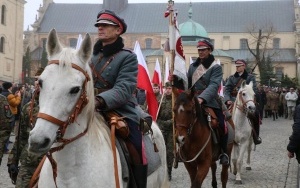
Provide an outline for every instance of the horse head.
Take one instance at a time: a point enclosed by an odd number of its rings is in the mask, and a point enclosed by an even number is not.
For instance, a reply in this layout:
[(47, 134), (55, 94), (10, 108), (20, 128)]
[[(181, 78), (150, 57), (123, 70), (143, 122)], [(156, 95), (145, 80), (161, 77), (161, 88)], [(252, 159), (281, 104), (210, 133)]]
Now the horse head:
[(176, 132), (175, 136), (180, 145), (183, 145), (185, 142), (185, 138), (186, 138), (191, 135), (194, 126), (198, 120), (201, 121), (205, 120), (202, 108), (198, 102), (197, 98), (195, 97), (193, 92), (189, 91), (185, 92), (183, 92), (179, 94), (176, 100), (173, 108), (174, 116), (174, 120)]
[(256, 108), (255, 105), (255, 94), (253, 90), (253, 84), (252, 80), (247, 86), (246, 81), (243, 81), (239, 90), (238, 93), (236, 100), (236, 104), (237, 108), (243, 111), (243, 112), (252, 114), (254, 113)]
[[(62, 139), (62, 137), (73, 138), (88, 129), (83, 125), (88, 125), (89, 118), (76, 118), (82, 114), (91, 115), (94, 110), (94, 99), (93, 86), (91, 78), (91, 71), (88, 62), (91, 56), (92, 48), (92, 42), (89, 34), (86, 34), (80, 48), (77, 50), (70, 48), (63, 47), (60, 43), (55, 29), (52, 29), (49, 33), (46, 46), (48, 55), (49, 62), (44, 71), (38, 79), (40, 93), (39, 96), (39, 111), (34, 129), (30, 132), (29, 143), (29, 151), (36, 153), (43, 153), (48, 152), (54, 142)], [(88, 98), (93, 99), (88, 103)]]

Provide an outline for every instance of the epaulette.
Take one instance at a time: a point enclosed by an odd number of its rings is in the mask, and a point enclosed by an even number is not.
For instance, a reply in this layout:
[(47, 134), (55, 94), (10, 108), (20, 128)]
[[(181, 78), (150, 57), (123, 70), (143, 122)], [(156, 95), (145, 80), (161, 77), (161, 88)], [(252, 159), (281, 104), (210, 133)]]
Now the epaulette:
[(123, 51), (128, 51), (126, 52), (135, 53), (133, 51), (127, 48), (122, 48)]

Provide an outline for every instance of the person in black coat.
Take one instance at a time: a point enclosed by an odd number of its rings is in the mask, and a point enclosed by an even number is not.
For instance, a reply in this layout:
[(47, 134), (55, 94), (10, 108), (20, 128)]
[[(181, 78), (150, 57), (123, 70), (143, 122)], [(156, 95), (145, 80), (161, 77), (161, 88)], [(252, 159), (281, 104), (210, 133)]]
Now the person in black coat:
[(293, 158), (295, 155), (296, 152), (296, 160), (297, 158), (299, 165), (300, 163), (300, 105), (297, 105), (295, 110), (294, 117), (293, 131), (291, 136), (289, 138), (290, 141), (287, 147), (288, 154), (287, 154), (289, 158)]

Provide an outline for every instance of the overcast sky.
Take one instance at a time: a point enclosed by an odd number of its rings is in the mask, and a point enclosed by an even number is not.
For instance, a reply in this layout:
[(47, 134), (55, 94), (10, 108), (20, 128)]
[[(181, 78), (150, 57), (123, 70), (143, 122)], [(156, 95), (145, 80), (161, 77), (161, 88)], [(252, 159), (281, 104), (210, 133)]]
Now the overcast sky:
[[(24, 15), (25, 13), (24, 24), (24, 30), (26, 30), (28, 26), (29, 26), (34, 23), (35, 19), (36, 14), (37, 16), (37, 11), (39, 7), (43, 2), (43, 0), (27, 0), (27, 2), (25, 5), (25, 10)], [(54, 0), (55, 3), (97, 3), (102, 4), (103, 2), (103, 0), (83, 0), (85, 1), (79, 0)], [(175, 2), (188, 2), (186, 3), (193, 2), (210, 2), (214, 1), (218, 2), (223, 1), (260, 1), (258, 0), (174, 0), (175, 4), (177, 3)], [(168, 0), (128, 0), (129, 3), (163, 3), (167, 4)]]

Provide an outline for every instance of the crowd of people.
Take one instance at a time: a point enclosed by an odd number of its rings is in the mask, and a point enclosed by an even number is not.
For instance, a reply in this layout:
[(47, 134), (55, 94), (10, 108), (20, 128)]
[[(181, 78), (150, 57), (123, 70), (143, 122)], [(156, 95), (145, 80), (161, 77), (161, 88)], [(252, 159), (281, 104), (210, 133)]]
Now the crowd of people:
[[(94, 79), (94, 87), (96, 88), (95, 107), (97, 111), (104, 114), (109, 111), (113, 111), (124, 117), (130, 131), (127, 140), (133, 144), (133, 152), (137, 154), (138, 158), (132, 165), (132, 169), (137, 187), (144, 187), (147, 183), (147, 164), (143, 164), (142, 149), (142, 133), (139, 129), (140, 118), (138, 104), (147, 112), (146, 95), (144, 90), (136, 89), (138, 68), (138, 62), (135, 54), (124, 48), (123, 40), (120, 35), (126, 32), (127, 26), (123, 19), (111, 11), (103, 10), (97, 16), (95, 26), (98, 30), (99, 39), (95, 44), (91, 63)], [(26, 85), (16, 86), (9, 82), (3, 82), (0, 100), (6, 108), (0, 110), (1, 119), (0, 142), (0, 165), (4, 152), (8, 153), (7, 145), (12, 131), (17, 136), (7, 164), (10, 176), (17, 187), (27, 187), (30, 179), (42, 156), (31, 156), (26, 149), (28, 142), (29, 131), (32, 130), (30, 116), (38, 112), (37, 83), (35, 89)], [(261, 85), (257, 86), (255, 76), (246, 71), (247, 62), (242, 59), (235, 60), (236, 72), (227, 79), (225, 86), (225, 94), (223, 102), (228, 106), (233, 104), (241, 82), (245, 80), (247, 84), (253, 81), (253, 88), (256, 94), (257, 110), (251, 122), (253, 126), (253, 139), (255, 144), (262, 143), (259, 133), (259, 127), (261, 123), (261, 119), (271, 117), (275, 120), (279, 117), (291, 119), (294, 117), (293, 134), (290, 138), (290, 143), (288, 147), (288, 156), (292, 158), (299, 149), (299, 117), (300, 106), (296, 107), (299, 91), (292, 88), (278, 88), (274, 89)], [(212, 108), (218, 119), (222, 132), (220, 136), (220, 147), (222, 151), (220, 157), (220, 164), (229, 164), (227, 149), (227, 142), (228, 136), (225, 130), (223, 108), (219, 101), (218, 90), (223, 77), (222, 66), (217, 63), (213, 55), (214, 45), (207, 40), (200, 40), (196, 46), (199, 56), (195, 62), (190, 65), (187, 75), (188, 79), (188, 88), (194, 91), (199, 103)], [(168, 82), (164, 85), (164, 92), (160, 93), (159, 85), (153, 83), (153, 87), (159, 106), (157, 121), (164, 137), (167, 151), (167, 167), (170, 181), (172, 177), (172, 167), (174, 158), (173, 145), (172, 92), (172, 86), (183, 90), (182, 80), (178, 79), (175, 75), (171, 75)], [(39, 70), (35, 76), (36, 81), (43, 70)], [(19, 160), (22, 164), (18, 175)]]

